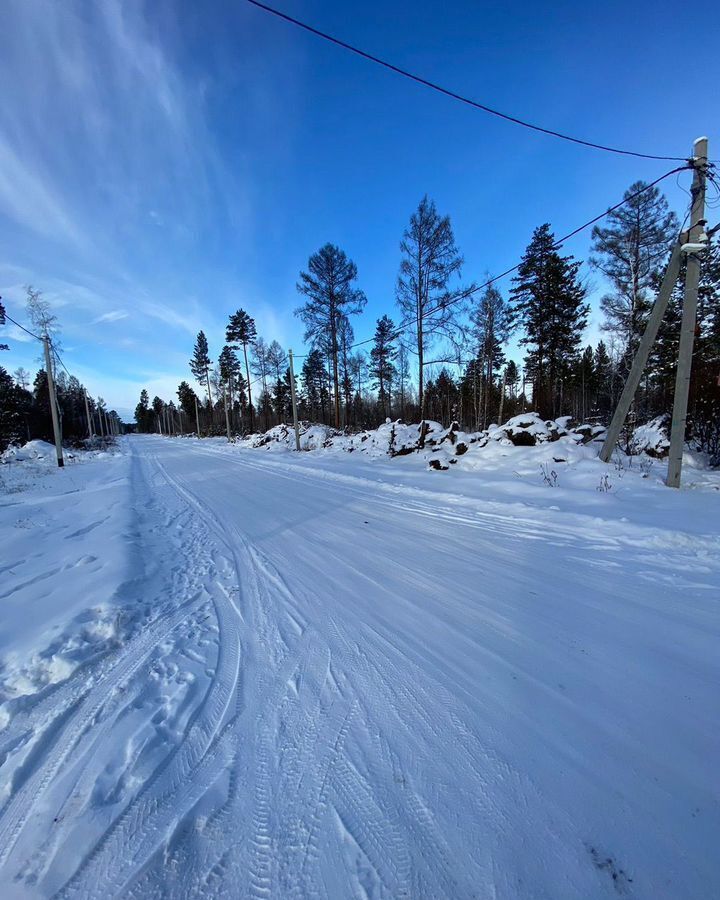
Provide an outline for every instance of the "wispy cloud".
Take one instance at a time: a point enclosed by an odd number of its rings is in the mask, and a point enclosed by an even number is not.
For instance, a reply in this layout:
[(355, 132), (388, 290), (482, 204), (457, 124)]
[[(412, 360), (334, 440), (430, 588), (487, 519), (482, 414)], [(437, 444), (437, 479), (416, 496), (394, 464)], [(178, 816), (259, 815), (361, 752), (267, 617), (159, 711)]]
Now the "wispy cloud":
[[(183, 34), (182, 5), (144, 0), (107, 0), (89, 4), (84, 0), (8, 0), (2, 6), (3, 72), (13, 74), (0, 81), (0, 294), (23, 323), (26, 284), (39, 288), (60, 319), (70, 368), (104, 380), (116, 393), (140, 390), (136, 375), (156, 363), (176, 374), (149, 379), (168, 393), (187, 372), (187, 363), (197, 331), (206, 330), (215, 357), (223, 344), (226, 312), (245, 302), (253, 292), (227, 262), (234, 246), (251, 247), (253, 234), (246, 150), (222, 156), (224, 117), (216, 118), (219, 88), (211, 71), (198, 74)], [(272, 103), (265, 87), (259, 95), (255, 66), (242, 70), (242, 115), (263, 133), (271, 131)], [(256, 303), (258, 324), (282, 339), (279, 320), (272, 303)], [(14, 364), (32, 365), (33, 347), (13, 343), (23, 339), (12, 333)], [(235, 52), (227, 56), (235, 79)]]
[(48, 178), (37, 166), (30, 168), (26, 157), (22, 158), (0, 133), (0, 206), (7, 216), (23, 227), (58, 241), (69, 241), (81, 245), (83, 240), (61, 198), (57, 195)]
[(112, 310), (99, 316), (91, 322), (93, 325), (97, 324), (115, 322), (128, 318), (129, 314), (126, 310)]
[(202, 87), (186, 80), (172, 55), (172, 22), (161, 17), (170, 14), (157, 4), (111, 0), (89, 5), (78, 0), (47, 4), (41, 0), (10, 0), (3, 8), (4, 53), (3, 70), (14, 73), (0, 89), (0, 196), (6, 217), (28, 231), (77, 244), (102, 243), (106, 251), (114, 240), (144, 226), (150, 219), (195, 222), (206, 213), (213, 185), (229, 177), (222, 167), (206, 122)]

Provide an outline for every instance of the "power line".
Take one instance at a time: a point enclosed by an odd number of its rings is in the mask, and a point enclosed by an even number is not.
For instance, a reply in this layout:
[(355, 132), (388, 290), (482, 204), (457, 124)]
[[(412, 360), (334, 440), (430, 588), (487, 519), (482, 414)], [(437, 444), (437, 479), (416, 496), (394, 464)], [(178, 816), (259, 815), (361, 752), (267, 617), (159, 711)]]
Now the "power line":
[[(687, 164), (671, 170), (609, 208), (571, 231), (555, 241), (553, 246), (556, 250), (566, 241), (602, 219), (611, 213), (645, 193), (667, 178), (684, 170), (693, 168), (693, 164)], [(463, 300), (488, 287), (497, 281), (518, 270), (522, 262), (517, 264), (483, 283), (469, 290), (458, 297), (444, 304), (438, 304), (425, 312), (421, 318), (429, 316), (438, 311)], [(400, 330), (408, 326), (401, 323)], [(412, 318), (410, 325), (416, 320)]]
[(29, 330), (24, 326), (15, 320), (6, 312), (4, 317), (10, 322), (18, 327), (32, 337), (42, 342), (44, 338), (35, 334)]
[(50, 344), (52, 352), (57, 360), (70, 378), (72, 376), (59, 354), (51, 340)]
[(504, 120), (540, 133), (590, 148), (620, 155), (646, 159), (669, 161), (683, 161), (688, 157), (657, 155), (637, 152), (596, 143), (579, 138), (529, 122), (512, 115), (500, 111), (451, 90), (378, 57), (257, 0), (246, 0), (252, 5), (308, 32), (355, 54), (371, 62), (450, 98)]

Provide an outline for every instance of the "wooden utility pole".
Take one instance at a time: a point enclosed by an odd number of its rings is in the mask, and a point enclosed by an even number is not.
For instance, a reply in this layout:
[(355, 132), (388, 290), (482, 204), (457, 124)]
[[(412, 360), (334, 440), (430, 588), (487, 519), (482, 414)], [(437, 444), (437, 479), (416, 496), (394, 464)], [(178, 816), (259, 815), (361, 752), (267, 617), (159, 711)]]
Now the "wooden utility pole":
[(194, 398), (195, 400), (196, 426), (197, 436), (200, 439), (200, 427), (199, 420), (198, 401), (196, 394)]
[(658, 296), (656, 300), (624, 386), (600, 453), (601, 461), (609, 462), (639, 385), (644, 370), (679, 274), (681, 255), (681, 244), (679, 239), (672, 250)]
[(89, 438), (93, 438), (93, 427), (92, 420), (89, 407), (89, 403), (86, 389), (83, 388), (85, 407), (88, 426), (88, 434)]
[(708, 155), (708, 139), (703, 137), (695, 140), (693, 156), (694, 173), (691, 191), (692, 201), (688, 242), (681, 248), (686, 257), (686, 267), (683, 309), (674, 398), (668, 467), (667, 486), (679, 488), (681, 479), (683, 448), (684, 448), (693, 347), (696, 324), (697, 302), (700, 268), (700, 255), (706, 247), (704, 226), (705, 192)]
[(299, 430), (295, 384), (294, 363), (293, 352), (290, 348), (289, 353), (290, 387), (291, 389), (291, 397), (295, 437), (296, 451), (300, 452), (300, 443)]
[(58, 467), (64, 467), (64, 463), (62, 447), (62, 440), (60, 428), (54, 379), (50, 350), (50, 340), (46, 333), (43, 337), (44, 350), (51, 414)]

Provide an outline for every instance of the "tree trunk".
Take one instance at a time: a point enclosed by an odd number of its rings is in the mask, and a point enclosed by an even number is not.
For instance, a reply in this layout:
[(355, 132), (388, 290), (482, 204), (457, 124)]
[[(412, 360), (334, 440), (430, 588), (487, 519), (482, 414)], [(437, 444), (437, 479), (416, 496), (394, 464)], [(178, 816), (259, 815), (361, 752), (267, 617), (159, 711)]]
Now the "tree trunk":
[(339, 383), (338, 360), (337, 333), (337, 324), (335, 318), (334, 309), (331, 313), (331, 330), (332, 352), (334, 390), (335, 422), (336, 429), (340, 429), (340, 406)]
[(243, 342), (243, 347), (246, 371), (248, 398), (250, 425), (250, 431), (252, 434), (253, 428), (253, 411), (252, 400), (251, 385), (247, 351), (247, 344)]

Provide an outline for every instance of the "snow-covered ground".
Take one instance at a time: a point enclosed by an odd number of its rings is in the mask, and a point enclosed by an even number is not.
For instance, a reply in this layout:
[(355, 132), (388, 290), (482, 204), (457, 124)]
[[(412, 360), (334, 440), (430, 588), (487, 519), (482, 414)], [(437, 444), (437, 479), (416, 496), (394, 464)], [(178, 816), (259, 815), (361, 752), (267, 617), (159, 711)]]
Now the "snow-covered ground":
[[(80, 454), (59, 472), (47, 456), (0, 466), (2, 561), (0, 641), (0, 883), (4, 897), (277, 897), (708, 898), (720, 895), (720, 689), (720, 473), (688, 467), (681, 492), (663, 487), (664, 464), (645, 458), (600, 464), (596, 446), (569, 434), (531, 448), (488, 436), (457, 455), (458, 435), (442, 447), (389, 459), (377, 435), (375, 451), (337, 445), (298, 455), (278, 440), (269, 452), (215, 440), (132, 437), (108, 454)], [(432, 456), (443, 460), (441, 472), (427, 469)]]

